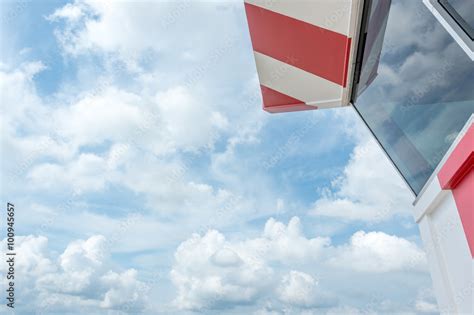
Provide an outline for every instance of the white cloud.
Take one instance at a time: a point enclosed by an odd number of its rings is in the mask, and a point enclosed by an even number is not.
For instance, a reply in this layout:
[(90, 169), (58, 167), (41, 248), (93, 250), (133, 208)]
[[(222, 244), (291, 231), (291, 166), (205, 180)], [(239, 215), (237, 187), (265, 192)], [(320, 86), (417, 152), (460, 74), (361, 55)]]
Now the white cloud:
[(344, 306), (339, 306), (341, 307), (337, 307), (329, 309), (326, 315), (344, 315), (348, 314), (355, 315), (374, 315), (379, 314), (374, 310), (369, 308), (365, 309), (359, 309), (354, 307)]
[[(248, 117), (263, 116), (256, 105), (260, 100), (259, 94), (246, 104), (244, 113), (238, 106), (228, 106), (229, 92), (223, 93), (227, 88), (209, 89), (208, 73), (221, 70), (215, 67), (226, 57), (235, 65), (237, 51), (232, 50), (234, 42), (230, 40), (230, 46), (223, 46), (209, 30), (222, 33), (223, 29), (215, 26), (232, 19), (237, 11), (200, 3), (185, 2), (182, 10), (168, 3), (135, 4), (132, 9), (127, 2), (100, 3), (93, 1), (76, 1), (56, 10), (49, 18), (66, 50), (73, 54), (64, 56), (67, 62), (75, 63), (79, 61), (79, 70), (72, 82), (62, 82), (57, 93), (44, 98), (38, 95), (33, 77), (45, 67), (39, 62), (26, 64), (14, 71), (2, 66), (2, 92), (2, 110), (9, 114), (0, 116), (10, 122), (2, 139), (2, 149), (11, 153), (2, 166), (2, 173), (11, 174), (30, 193), (46, 193), (73, 192), (82, 196), (90, 192), (101, 193), (110, 187), (125, 188), (145, 198), (147, 207), (173, 221), (186, 220), (179, 225), (196, 230), (197, 224), (204, 228), (228, 224), (234, 219), (250, 218), (257, 207), (250, 198), (244, 198), (238, 183), (234, 185), (216, 184), (215, 180), (202, 173), (205, 168), (195, 168), (194, 163), (212, 153), (216, 142), (233, 129), (243, 134), (228, 141), (235, 143), (242, 139), (255, 136), (256, 128), (251, 133), (244, 122)], [(190, 52), (193, 56), (179, 72), (153, 68), (154, 59), (167, 56), (158, 54), (168, 42), (185, 34), (188, 39), (190, 29), (198, 33), (199, 45), (184, 41), (179, 42), (188, 47), (182, 53)], [(204, 28), (188, 28), (180, 19), (189, 13), (196, 14), (208, 22), (212, 20), (215, 25), (202, 24)], [(139, 65), (143, 61), (150, 64), (138, 74), (120, 63)], [(98, 64), (89, 64), (76, 55), (97, 54)], [(226, 39), (231, 39), (243, 29), (230, 23)], [(166, 32), (148, 32), (164, 19), (165, 24)], [(154, 50), (152, 59), (141, 60), (150, 47)], [(215, 10), (219, 10), (219, 21), (206, 17), (215, 16)], [(211, 220), (202, 222), (203, 214)], [(150, 35), (159, 34), (159, 38), (151, 39)], [(230, 77), (226, 66), (224, 75)], [(243, 86), (248, 78), (243, 76)], [(237, 68), (232, 74), (240, 73)], [(61, 20), (66, 23), (54, 23)], [(126, 25), (126, 30), (119, 30)]]
[[(14, 71), (6, 70), (0, 72), (2, 88), (7, 93), (2, 93), (2, 130), (5, 129), (2, 138), (2, 148), (9, 153), (2, 162), (2, 173), (7, 174), (9, 181), (14, 179), (21, 183), (25, 176), (31, 181), (30, 189), (46, 189), (55, 191), (67, 188), (76, 192), (102, 191), (108, 183), (127, 184), (131, 182), (136, 184), (131, 190), (149, 193), (149, 200), (173, 199), (172, 203), (201, 193), (200, 199), (203, 208), (216, 209), (207, 205), (211, 194), (217, 203), (226, 197), (206, 184), (184, 180), (181, 176), (188, 176), (190, 165), (182, 165), (177, 154), (170, 161), (169, 154), (179, 151), (193, 151), (198, 156), (200, 149), (211, 150), (214, 143), (228, 126), (226, 117), (196, 97), (190, 89), (183, 87), (170, 88), (149, 97), (120, 89), (110, 83), (90, 92), (82, 94), (58, 106), (51, 104), (45, 105), (37, 94), (32, 78), (43, 69), (42, 63), (29, 63)], [(154, 185), (157, 177), (150, 178), (150, 182), (142, 184), (139, 177), (151, 173), (155, 176), (168, 178), (179, 188), (172, 193), (172, 186), (163, 193)], [(152, 160), (137, 166), (137, 160), (142, 158), (143, 152), (154, 155)], [(99, 148), (98, 152), (87, 152), (92, 148)], [(168, 181), (161, 184), (165, 189)], [(117, 172), (122, 165), (126, 167)], [(132, 179), (137, 176), (137, 183)]]
[[(129, 269), (122, 272), (113, 271), (105, 247), (106, 239), (99, 235), (92, 236), (86, 240), (78, 240), (71, 242), (56, 260), (53, 253), (48, 247), (48, 239), (43, 236), (30, 236), (16, 236), (16, 254), (15, 277), (17, 285), (18, 309), (25, 311), (39, 310), (48, 313), (52, 310), (75, 309), (87, 312), (100, 308), (107, 309), (119, 309), (124, 312), (130, 312), (142, 309), (146, 306), (146, 290), (143, 289), (145, 284), (137, 279), (137, 270)], [(2, 253), (6, 248), (6, 238), (1, 241)], [(6, 264), (1, 264), (0, 269), (2, 273), (6, 272)]]
[(39, 61), (34, 61), (21, 64), (13, 70), (8, 67), (2, 67), (0, 70), (0, 87), (2, 91), (1, 99), (2, 101), (1, 107), (2, 113), (2, 123), (4, 123), (10, 128), (5, 128), (6, 131), (10, 129), (19, 127), (21, 123), (34, 122), (36, 127), (39, 122), (35, 119), (37, 115), (39, 119), (44, 118), (46, 113), (42, 106), (41, 98), (37, 96), (33, 80), (34, 76), (46, 69), (43, 63)]
[(415, 307), (418, 312), (425, 313), (436, 313), (438, 312), (438, 308), (437, 305), (431, 302), (424, 301), (422, 300), (417, 300), (415, 306)]
[[(97, 211), (89, 205), (85, 204), (83, 195), (78, 194), (66, 195), (62, 201), (48, 206), (40, 204), (20, 204), (20, 208), (29, 210), (16, 213), (16, 217), (24, 229), (39, 235), (45, 235), (50, 239), (56, 240), (55, 244), (69, 238), (74, 238), (78, 235), (103, 235), (106, 239), (105, 247), (108, 252), (122, 256), (126, 256), (135, 253), (149, 252), (151, 257), (154, 250), (158, 249), (167, 248), (172, 244), (178, 244), (190, 234), (190, 230), (196, 229), (197, 224), (191, 226), (184, 221), (170, 222), (148, 212), (139, 207), (133, 207), (128, 205), (120, 206), (105, 205), (102, 212)], [(115, 216), (108, 215), (106, 211), (115, 211)]]
[(53, 113), (57, 126), (58, 131), (64, 141), (71, 142), (77, 146), (101, 144), (105, 141), (119, 142), (148, 149), (154, 153), (160, 155), (181, 149), (192, 150), (211, 147), (220, 134), (228, 125), (227, 119), (220, 113), (209, 106), (207, 101), (186, 87), (180, 86), (157, 92), (155, 96), (139, 95), (141, 92), (131, 92), (119, 89), (109, 82), (103, 88), (91, 93), (87, 93), (75, 103), (68, 106), (60, 108)]
[(114, 180), (122, 184), (133, 192), (145, 194), (148, 206), (156, 213), (170, 218), (179, 219), (182, 226), (192, 222), (195, 232), (198, 224), (205, 230), (212, 227), (231, 222), (244, 213), (251, 214), (250, 202), (237, 193), (202, 182), (194, 181), (200, 177), (193, 177), (193, 168), (194, 158), (166, 162), (149, 155), (141, 156), (136, 154), (123, 165), (123, 172), (118, 173)]
[(66, 141), (75, 143), (78, 146), (100, 144), (106, 140), (112, 141), (123, 140), (132, 135), (134, 130), (140, 127), (146, 121), (145, 118), (149, 111), (143, 104), (144, 100), (134, 94), (120, 90), (112, 86), (107, 86), (104, 90), (92, 95), (86, 95), (76, 103), (66, 107), (61, 107), (57, 110), (53, 112), (53, 117), (57, 124), (58, 131), (61, 137)]
[[(209, 231), (203, 236), (196, 234), (179, 246), (175, 254), (175, 263), (171, 272), (172, 281), (179, 291), (175, 303), (179, 308), (188, 309), (194, 309), (217, 308), (224, 304), (238, 305), (238, 304), (254, 302), (260, 297), (271, 291), (271, 286), (274, 282), (274, 272), (269, 262), (279, 262), (290, 265), (296, 265), (317, 259), (323, 249), (330, 241), (326, 238), (319, 238), (307, 239), (302, 232), (299, 219), (295, 217), (291, 219), (287, 226), (273, 219), (268, 220), (261, 237), (238, 242), (230, 242), (225, 239), (224, 235), (214, 230)], [(282, 289), (285, 293), (281, 294), (289, 294), (287, 289)]]
[(272, 270), (260, 259), (254, 259), (249, 253), (239, 250), (226, 241), (224, 236), (215, 230), (211, 230), (203, 236), (196, 235), (181, 244), (175, 252), (175, 263), (171, 272), (171, 278), (178, 291), (174, 304), (179, 308), (196, 310), (217, 308), (228, 303), (232, 305), (249, 303), (253, 302), (268, 289), (272, 280)]
[(78, 240), (70, 243), (60, 257), (59, 262), (62, 268), (66, 271), (79, 271), (86, 270), (90, 268), (94, 268), (101, 265), (104, 259), (103, 247), (105, 243), (105, 238), (98, 234), (97, 236), (93, 236), (86, 240)]
[(102, 158), (94, 154), (80, 154), (77, 160), (62, 165), (60, 164), (45, 163), (34, 167), (30, 172), (28, 176), (36, 187), (43, 189), (62, 189), (70, 185), (75, 193), (80, 193), (87, 191), (96, 191), (104, 188), (106, 180), (106, 161)]
[[(329, 267), (332, 272), (354, 274), (354, 272), (364, 274), (367, 278), (371, 273), (381, 277), (381, 273), (388, 273), (392, 271), (406, 272), (419, 271), (426, 269), (425, 255), (417, 245), (403, 238), (386, 234), (382, 232), (356, 232), (347, 244), (332, 246), (329, 238), (316, 237), (309, 239), (304, 235), (298, 218), (293, 217), (287, 225), (272, 219), (268, 220), (260, 237), (230, 241), (222, 233), (212, 229), (202, 236), (195, 234), (179, 246), (175, 253), (175, 260), (171, 273), (171, 279), (178, 292), (173, 304), (180, 309), (198, 310), (224, 308), (232, 308), (246, 303), (259, 304), (268, 301), (275, 305), (262, 308), (262, 313), (283, 310), (297, 314), (304, 310), (316, 310), (337, 305), (336, 295), (320, 284), (314, 273), (327, 271)], [(389, 307), (381, 304), (372, 307)]]
[(389, 219), (396, 215), (402, 215), (407, 216), (411, 214), (413, 196), (402, 179), (377, 145), (373, 139), (363, 141), (355, 147), (350, 160), (343, 171), (343, 175), (335, 180), (332, 188), (335, 192), (327, 190), (322, 197), (315, 202), (310, 212), (311, 215), (334, 217), (346, 220), (359, 220), (375, 222)]
[(15, 184), (24, 183), (22, 180), (32, 166), (41, 158), (58, 159), (68, 158), (74, 154), (74, 149), (70, 144), (57, 142), (54, 133), (49, 131), (51, 120), (51, 116), (42, 100), (37, 94), (33, 78), (45, 68), (41, 62), (31, 62), (22, 64), (14, 70), (7, 68), (0, 70), (1, 108), (0, 122), (2, 133), (0, 140), (2, 151), (9, 154), (3, 154), (1, 166), (7, 185), (3, 185), (5, 190), (15, 191)]
[(67, 4), (63, 7), (58, 9), (52, 14), (47, 18), (51, 20), (65, 19), (71, 22), (77, 21), (80, 18), (84, 15), (84, 9), (82, 5), (78, 2), (73, 3), (69, 3)]
[(439, 311), (437, 303), (435, 299), (434, 292), (432, 288), (427, 288), (419, 291), (415, 302), (415, 310), (421, 313), (436, 314), (440, 313), (439, 312)]
[[(92, 52), (96, 52), (115, 55), (124, 60), (130, 68), (139, 69), (137, 61), (144, 52), (151, 50), (162, 52), (171, 52), (185, 61), (191, 59), (201, 58), (216, 40), (215, 32), (219, 30), (220, 38), (234, 36), (242, 31), (236, 24), (227, 22), (236, 14), (234, 10), (218, 10), (215, 4), (209, 3), (187, 1), (180, 1), (176, 3), (162, 2), (140, 2), (136, 3), (122, 2), (105, 2), (90, 0), (79, 0), (58, 9), (48, 18), (53, 21), (64, 19), (67, 23), (66, 28), (57, 30), (56, 35), (65, 52), (72, 55), (78, 55)], [(199, 24), (199, 27), (189, 27), (188, 19), (190, 15), (194, 17), (193, 23)], [(233, 8), (240, 3), (226, 3)], [(207, 18), (212, 15), (212, 19)]]
[(352, 235), (349, 244), (337, 248), (333, 256), (328, 260), (329, 264), (342, 268), (351, 269), (362, 272), (386, 272), (404, 270), (424, 270), (426, 265), (426, 257), (424, 251), (420, 249), (417, 245), (403, 238), (381, 232), (369, 232), (359, 231)]
[(119, 309), (125, 311), (134, 311), (141, 310), (146, 302), (146, 296), (143, 296), (147, 290), (145, 284), (137, 280), (137, 276), (138, 272), (134, 269), (129, 269), (121, 273), (110, 271), (101, 277), (100, 282), (108, 287), (103, 299), (100, 304), (101, 308), (112, 309)]
[(58, 259), (59, 269), (57, 273), (44, 275), (37, 280), (40, 287), (43, 287), (55, 292), (71, 294), (86, 294), (98, 272), (102, 267), (104, 260), (103, 245), (106, 239), (102, 236), (91, 236), (88, 240), (78, 240), (70, 243)]
[(156, 101), (158, 105), (159, 112), (163, 119), (163, 123), (160, 128), (166, 131), (167, 136), (164, 141), (169, 140), (173, 145), (173, 147), (198, 148), (205, 147), (211, 147), (218, 136), (218, 131), (227, 127), (228, 123), (226, 118), (218, 112), (213, 110), (205, 100), (198, 102), (188, 89), (182, 86), (178, 86), (156, 95)]
[(309, 308), (319, 306), (329, 306), (336, 303), (335, 298), (331, 298), (324, 292), (318, 288), (318, 282), (311, 275), (301, 272), (292, 270), (289, 274), (283, 276), (281, 283), (277, 290), (278, 292), (279, 299), (283, 302), (290, 305), (305, 308)]
[(330, 239), (327, 237), (306, 238), (303, 232), (301, 223), (299, 217), (292, 217), (286, 226), (272, 218), (266, 222), (262, 238), (258, 238), (248, 241), (247, 245), (252, 247), (263, 256), (269, 256), (276, 260), (286, 264), (295, 264), (317, 260), (322, 254), (325, 248), (330, 247)]
[[(54, 272), (55, 268), (54, 263), (49, 258), (44, 256), (44, 252), (47, 250), (48, 242), (47, 238), (41, 236), (37, 237), (31, 236), (20, 236), (16, 238), (17, 243), (16, 252), (21, 254), (16, 257), (16, 262), (15, 267), (18, 272), (34, 277), (38, 277), (46, 273)], [(6, 248), (6, 241), (2, 239), (2, 249)], [(7, 265), (3, 264), (1, 265), (4, 267)]]
[[(12, 170), (20, 176), (26, 174), (31, 189), (52, 192), (71, 190), (77, 194), (102, 191), (109, 183), (121, 185), (137, 193), (144, 193), (149, 206), (161, 215), (180, 221), (179, 227), (197, 230), (196, 226), (201, 225), (200, 229), (227, 224), (245, 212), (250, 213), (250, 203), (236, 193), (194, 180), (193, 164), (200, 154), (196, 149), (212, 146), (217, 130), (222, 130), (228, 123), (226, 118), (210, 107), (199, 106), (199, 101), (195, 100), (188, 89), (182, 87), (159, 93), (151, 104), (144, 102), (142, 97), (110, 86), (92, 93), (87, 93), (71, 101), (69, 105), (50, 108), (48, 116), (53, 116), (59, 126), (46, 126), (44, 134), (54, 134), (54, 141), (50, 136), (34, 137), (15, 136), (2, 138), (16, 145), (29, 142), (15, 162), (22, 161), (21, 155), (26, 156), (25, 161), (16, 166), (14, 160), (11, 167), (7, 164), (2, 164), (8, 174)], [(193, 151), (191, 157), (183, 159), (177, 154), (170, 157), (167, 153), (178, 151)], [(106, 147), (103, 152), (88, 153), (88, 148), (100, 144)], [(157, 243), (146, 239), (140, 241), (141, 246), (153, 246)], [(158, 113), (150, 122), (150, 114), (154, 108)], [(202, 217), (205, 212), (209, 221), (202, 222)], [(60, 218), (54, 228), (62, 228)], [(23, 122), (26, 116), (22, 114), (18, 120)], [(149, 223), (145, 230), (154, 230)], [(181, 121), (178, 125), (173, 125), (174, 120)], [(71, 216), (72, 211), (60, 215)], [(79, 225), (84, 231), (90, 228)], [(169, 108), (181, 108), (175, 112)], [(39, 99), (38, 107), (44, 106)], [(77, 147), (85, 147), (80, 152)], [(43, 159), (52, 155), (53, 159)], [(30, 93), (36, 95), (34, 89)]]

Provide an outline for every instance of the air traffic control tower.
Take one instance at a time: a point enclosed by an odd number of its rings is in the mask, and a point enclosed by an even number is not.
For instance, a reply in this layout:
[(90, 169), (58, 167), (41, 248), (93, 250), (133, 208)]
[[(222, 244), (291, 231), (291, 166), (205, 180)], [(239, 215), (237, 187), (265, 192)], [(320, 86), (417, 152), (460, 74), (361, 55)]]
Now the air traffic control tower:
[(427, 257), (440, 312), (444, 314), (474, 314), (474, 114), (474, 0), (245, 0), (245, 7), (265, 111), (275, 113), (351, 106), (364, 122), (413, 193), (413, 216), (419, 227)]

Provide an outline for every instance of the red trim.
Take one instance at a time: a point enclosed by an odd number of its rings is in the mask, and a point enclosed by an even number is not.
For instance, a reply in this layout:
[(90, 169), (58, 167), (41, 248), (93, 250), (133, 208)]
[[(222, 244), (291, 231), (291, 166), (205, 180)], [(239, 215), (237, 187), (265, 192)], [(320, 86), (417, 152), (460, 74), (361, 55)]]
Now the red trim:
[(301, 69), (345, 87), (347, 78), (347, 73), (351, 39), (342, 34), (323, 28), (250, 4), (245, 2), (245, 6), (253, 48), (258, 52)]
[(317, 109), (317, 106), (311, 106), (307, 105), (302, 101), (284, 94), (272, 89), (262, 85), (260, 85), (262, 93), (263, 101), (263, 109), (268, 112), (273, 113), (285, 112), (306, 110)]
[(468, 244), (470, 249), (471, 255), (474, 259), (474, 214), (473, 216), (474, 208), (474, 172), (470, 171), (464, 178), (460, 184), (454, 189), (452, 191), (466, 237)]
[(462, 224), (470, 250), (472, 256), (474, 259), (474, 125), (471, 125), (466, 133), (450, 155), (438, 174), (438, 178), (443, 189), (451, 189), (454, 197), (457, 208)]
[(443, 189), (451, 189), (455, 188), (459, 181), (471, 170), (474, 165), (474, 127), (471, 126), (453, 151), (438, 174), (439, 180)]

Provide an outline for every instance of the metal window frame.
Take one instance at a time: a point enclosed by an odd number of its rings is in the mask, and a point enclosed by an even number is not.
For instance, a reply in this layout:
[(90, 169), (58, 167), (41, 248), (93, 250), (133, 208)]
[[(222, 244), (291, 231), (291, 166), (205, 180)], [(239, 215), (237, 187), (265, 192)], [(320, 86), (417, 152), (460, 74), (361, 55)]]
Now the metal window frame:
[(438, 0), (438, 1), (441, 5), (456, 22), (464, 31), (468, 36), (471, 40), (471, 41), (474, 40), (474, 30), (472, 26), (465, 20), (451, 4), (449, 0)]
[(425, 5), (465, 52), (470, 58), (470, 59), (474, 61), (474, 29), (469, 25), (449, 2), (449, 0), (422, 0)]

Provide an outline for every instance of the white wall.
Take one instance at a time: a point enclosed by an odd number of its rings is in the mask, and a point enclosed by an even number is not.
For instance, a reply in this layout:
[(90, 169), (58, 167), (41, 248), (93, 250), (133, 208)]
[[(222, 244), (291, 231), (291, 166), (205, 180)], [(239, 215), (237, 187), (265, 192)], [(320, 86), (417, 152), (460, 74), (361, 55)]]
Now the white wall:
[[(438, 301), (439, 309), (442, 314), (474, 314), (474, 298), (473, 294), (474, 280), (474, 263), (457, 209), (452, 190), (442, 190), (437, 175), (440, 168), (439, 166), (415, 202), (415, 219), (419, 226), (421, 235), (427, 255), (436, 296)], [(467, 129), (473, 122), (472, 116), (463, 130), (441, 163), (441, 167)]]

